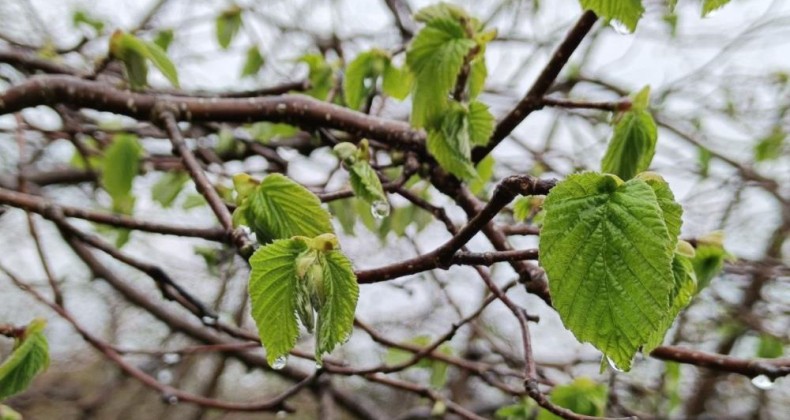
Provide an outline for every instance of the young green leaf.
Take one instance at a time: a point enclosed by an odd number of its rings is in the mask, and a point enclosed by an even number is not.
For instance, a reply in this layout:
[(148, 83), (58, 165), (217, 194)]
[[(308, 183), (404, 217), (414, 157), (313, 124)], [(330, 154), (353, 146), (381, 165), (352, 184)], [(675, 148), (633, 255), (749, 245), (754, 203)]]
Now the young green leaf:
[(112, 35), (110, 41), (110, 54), (123, 62), (127, 77), (133, 89), (143, 89), (147, 84), (147, 61), (151, 61), (169, 81), (172, 85), (178, 87), (179, 82), (176, 68), (163, 49), (154, 43), (144, 41), (130, 34), (117, 30)]
[(428, 132), (427, 147), (428, 151), (439, 163), (443, 169), (462, 179), (474, 179), (476, 176), (475, 168), (471, 161), (471, 156), (467, 119), (463, 117), (459, 119), (448, 113), (444, 118), (443, 129), (439, 130), (431, 130)]
[(754, 148), (754, 157), (755, 161), (760, 162), (774, 160), (778, 159), (782, 154), (783, 146), (788, 134), (782, 130), (782, 128), (777, 126), (768, 136), (764, 137), (758, 141)]
[[(657, 138), (657, 127), (650, 113), (641, 107), (635, 106), (632, 110), (625, 112), (614, 128), (614, 133), (602, 162), (602, 172), (614, 174), (625, 180), (631, 179), (638, 173), (648, 169), (655, 153)], [(645, 96), (646, 88), (636, 96), (635, 101)]]
[(311, 88), (305, 93), (318, 99), (325, 100), (333, 86), (334, 82), (333, 77), (333, 67), (327, 63), (323, 55), (317, 54), (308, 54), (301, 57), (299, 61), (307, 64), (309, 68), (309, 78)]
[(469, 182), (469, 188), (472, 193), (479, 196), (485, 189), (486, 183), (490, 181), (494, 174), (495, 161), (492, 155), (490, 153), (475, 166), (477, 174), (476, 178)]
[(698, 240), (695, 251), (695, 255), (692, 261), (698, 282), (698, 288), (701, 290), (707, 287), (715, 276), (720, 272), (728, 255), (726, 251), (720, 243), (711, 243)]
[(622, 369), (629, 369), (635, 353), (661, 325), (669, 309), (669, 298), (673, 285), (672, 264), (673, 256), (672, 241), (654, 190), (645, 181), (634, 179), (624, 183), (615, 176), (596, 173), (583, 173), (570, 176), (553, 189), (544, 202), (545, 217), (540, 240), (540, 261), (547, 273), (553, 303), (565, 325), (581, 342), (590, 342)]
[(495, 120), (493, 115), (489, 112), (489, 107), (483, 103), (478, 101), (474, 101), (469, 104), (468, 120), (469, 120), (470, 139), (473, 145), (486, 145), (494, 129)]
[(106, 149), (103, 161), (103, 170), (101, 176), (101, 184), (114, 200), (122, 200), (130, 195), (133, 182), (139, 171), (139, 167), (142, 149), (135, 134), (115, 134), (112, 144)]
[(703, 0), (702, 11), (702, 16), (704, 17), (716, 10), (728, 4), (731, 0)]
[(375, 171), (367, 161), (358, 161), (349, 167), (350, 183), (355, 195), (360, 198), (371, 204), (378, 202), (386, 202), (387, 198), (379, 178)]
[(627, 27), (631, 32), (635, 31), (637, 25), (645, 10), (641, 0), (580, 0), (581, 6), (586, 10), (591, 10), (604, 19), (618, 21)]
[(458, 75), (463, 65), (465, 57), (476, 44), (474, 40), (468, 38), (464, 28), (458, 21), (445, 18), (437, 18), (429, 21), (426, 27), (417, 34), (407, 52), (407, 64), (415, 76), (415, 83), (413, 97), (412, 124), (416, 127), (421, 127), (432, 124), (446, 107), (447, 97), (454, 86)]
[(484, 52), (484, 50), (479, 53), (479, 55), (471, 62), (469, 80), (469, 97), (473, 100), (477, 98), (482, 91), (488, 75)]
[(359, 54), (355, 59), (350, 62), (345, 71), (345, 76), (343, 85), (344, 91), (344, 96), (348, 107), (356, 110), (362, 106), (365, 100), (375, 89), (378, 77), (383, 74), (390, 61), (386, 52), (378, 50), (372, 50), (367, 52)]
[(257, 46), (253, 45), (247, 50), (245, 62), (242, 69), (241, 73), (241, 77), (248, 77), (256, 75), (260, 70), (264, 64), (264, 59)]
[[(600, 417), (604, 415), (608, 396), (608, 390), (606, 385), (596, 383), (590, 379), (585, 377), (579, 377), (569, 384), (556, 386), (551, 392), (549, 399), (552, 403), (570, 410), (577, 414), (591, 416)], [(560, 420), (561, 418), (542, 408), (538, 416), (538, 420)]]
[(144, 56), (151, 61), (154, 65), (168, 80), (174, 87), (179, 87), (180, 84), (177, 71), (175, 66), (169, 58), (164, 50), (155, 43), (151, 42), (144, 42), (145, 49), (144, 52)]
[(237, 6), (233, 6), (220, 14), (216, 20), (216, 36), (218, 43), (222, 49), (228, 49), (231, 43), (242, 26), (242, 9)]
[(172, 28), (168, 28), (157, 32), (154, 38), (153, 43), (166, 52), (169, 48), (173, 41), (175, 36), (174, 30)]
[(332, 226), (329, 213), (322, 207), (319, 199), (307, 189), (281, 174), (274, 173), (267, 176), (253, 193), (237, 208), (235, 212), (244, 212), (244, 217), (261, 243), (266, 243), (276, 239), (283, 239), (298, 236), (314, 237), (324, 233), (333, 233)]
[(412, 88), (414, 81), (414, 77), (407, 67), (397, 68), (390, 60), (385, 67), (383, 75), (382, 86), (383, 92), (387, 95), (398, 100), (404, 100), (408, 95)]
[(43, 333), (46, 323), (44, 319), (36, 318), (28, 325), (22, 337), (16, 340), (13, 352), (0, 366), (0, 400), (25, 390), (36, 375), (45, 370), (49, 364), (49, 350), (47, 340)]
[(672, 325), (675, 319), (682, 309), (686, 307), (697, 292), (697, 281), (691, 259), (676, 252), (672, 261), (673, 287), (669, 296), (669, 311), (666, 315), (662, 324), (648, 340), (643, 349), (646, 354), (662, 344), (665, 335), (667, 331)]
[(248, 289), (251, 300), (251, 314), (256, 323), (262, 343), (266, 350), (269, 365), (280, 364), (295, 345), (299, 335), (299, 329), (296, 315), (298, 286), (295, 261), (299, 254), (308, 248), (303, 242), (292, 239), (284, 239), (275, 241), (258, 249), (250, 259), (251, 272)]
[(681, 205), (676, 202), (673, 194), (667, 182), (658, 174), (651, 172), (644, 172), (635, 177), (646, 182), (653, 190), (656, 195), (658, 203), (662, 211), (665, 223), (667, 227), (670, 239), (670, 246), (673, 250), (681, 231), (683, 210)]
[(782, 340), (768, 334), (764, 333), (760, 335), (756, 356), (760, 358), (780, 358), (784, 353), (784, 345)]
[(100, 34), (104, 28), (105, 25), (103, 21), (90, 16), (86, 11), (78, 10), (73, 13), (72, 18), (72, 25), (76, 28), (83, 24), (88, 26), (94, 29), (96, 34)]
[(331, 352), (336, 346), (345, 343), (351, 335), (353, 329), (354, 315), (359, 294), (359, 287), (351, 263), (345, 255), (337, 249), (319, 253), (322, 258), (319, 259), (323, 273), (323, 285), (325, 296), (325, 300), (320, 308), (315, 308), (318, 314), (318, 320), (316, 340), (316, 359), (319, 364), (323, 354)]
[(175, 171), (173, 172), (168, 172), (161, 176), (159, 180), (152, 188), (152, 199), (157, 202), (163, 207), (166, 208), (170, 207), (183, 188), (185, 184), (190, 178), (186, 172), (180, 171)]

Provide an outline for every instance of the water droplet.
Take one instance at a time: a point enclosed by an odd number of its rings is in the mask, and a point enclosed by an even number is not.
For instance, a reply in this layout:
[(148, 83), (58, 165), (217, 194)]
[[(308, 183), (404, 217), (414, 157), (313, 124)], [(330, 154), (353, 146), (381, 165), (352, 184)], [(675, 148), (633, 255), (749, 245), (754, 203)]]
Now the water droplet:
[(282, 419), (287, 417), (287, 412), (282, 410), (276, 413), (276, 417)]
[(617, 33), (622, 35), (626, 35), (631, 34), (631, 30), (623, 23), (617, 20), (611, 20), (609, 24), (615, 31)]
[(774, 381), (766, 375), (761, 375), (754, 377), (751, 381), (754, 386), (762, 390), (767, 390), (772, 389), (774, 385)]
[(203, 316), (201, 319), (201, 320), (203, 324), (208, 326), (212, 326), (217, 324), (217, 320), (215, 317), (207, 316)]
[(607, 357), (606, 358), (607, 362), (611, 369), (615, 371), (616, 372), (624, 372), (624, 370), (619, 368), (611, 358)]
[(173, 373), (168, 369), (162, 369), (157, 372), (156, 377), (157, 381), (161, 383), (166, 385), (171, 383), (173, 379)]
[(391, 210), (390, 206), (388, 202), (383, 200), (379, 200), (372, 203), (371, 208), (371, 212), (375, 219), (382, 219), (389, 216)]
[(280, 113), (284, 113), (287, 109), (287, 105), (284, 103), (280, 103), (276, 105), (276, 110)]
[(271, 364), (271, 368), (275, 370), (279, 370), (284, 368), (286, 366), (287, 358), (286, 356), (281, 356), (277, 358), (276, 358), (274, 362)]
[(323, 366), (322, 361), (318, 360), (316, 360), (315, 363), (315, 368), (318, 369), (322, 369)]
[(173, 365), (179, 363), (181, 359), (181, 356), (177, 353), (167, 353), (162, 356), (162, 361), (165, 363), (169, 365)]
[(178, 404), (179, 400), (177, 396), (176, 395), (168, 394), (164, 394), (162, 397), (163, 401), (170, 405), (174, 405)]

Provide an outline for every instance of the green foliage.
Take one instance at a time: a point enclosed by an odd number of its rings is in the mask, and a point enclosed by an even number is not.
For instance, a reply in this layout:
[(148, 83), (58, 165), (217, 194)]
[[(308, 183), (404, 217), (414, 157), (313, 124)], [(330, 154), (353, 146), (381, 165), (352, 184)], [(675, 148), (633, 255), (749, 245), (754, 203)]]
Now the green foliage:
[(299, 61), (307, 64), (309, 69), (309, 79), (311, 88), (305, 93), (318, 99), (325, 100), (333, 86), (334, 82), (333, 77), (333, 69), (331, 65), (327, 63), (323, 55), (317, 54), (308, 54), (301, 57)]
[[(445, 385), (447, 379), (448, 367), (447, 363), (438, 360), (427, 358), (422, 358), (413, 367), (426, 369), (431, 372), (430, 379), (430, 383), (433, 388), (440, 389)], [(392, 347), (388, 351), (385, 357), (386, 364), (393, 366), (409, 362), (413, 359), (414, 353), (396, 348)], [(430, 336), (417, 336), (406, 343), (422, 347), (427, 347), (434, 343)], [(450, 357), (454, 353), (449, 343), (444, 342), (435, 351)]]
[(784, 352), (784, 345), (781, 340), (769, 334), (763, 333), (760, 336), (756, 353), (756, 356), (760, 358), (778, 358), (783, 356)]
[(242, 24), (242, 9), (237, 6), (233, 6), (221, 13), (217, 18), (215, 24), (216, 36), (218, 43), (222, 49), (228, 49), (233, 40), (241, 28)]
[[(101, 166), (102, 170), (100, 181), (103, 187), (109, 194), (113, 201), (113, 211), (118, 213), (132, 215), (135, 199), (132, 190), (133, 182), (139, 171), (142, 149), (135, 135), (122, 133), (114, 136), (112, 144), (105, 151)], [(118, 241), (124, 243), (126, 241)]]
[(250, 135), (258, 141), (264, 144), (268, 144), (272, 141), (295, 136), (299, 132), (298, 128), (288, 124), (282, 123), (261, 122), (253, 124), (250, 128)]
[(175, 87), (179, 86), (178, 74), (176, 68), (163, 49), (155, 43), (144, 41), (131, 34), (116, 29), (110, 39), (110, 55), (114, 58), (120, 60), (124, 65), (125, 72), (132, 89), (139, 90), (147, 86), (148, 62), (150, 61), (168, 80)]
[(759, 162), (775, 160), (782, 156), (783, 146), (788, 134), (778, 126), (773, 129), (772, 133), (758, 140), (754, 147), (754, 157), (755, 161)]
[(386, 69), (390, 64), (390, 57), (385, 51), (375, 49), (359, 54), (355, 59), (350, 62), (346, 68), (343, 86), (345, 100), (348, 107), (356, 110), (361, 108), (365, 101), (376, 89), (377, 80), (383, 75)]
[(78, 10), (73, 13), (72, 18), (72, 25), (76, 28), (80, 27), (81, 25), (85, 25), (93, 28), (97, 35), (103, 31), (105, 24), (102, 20), (94, 18), (87, 12), (83, 10)]
[(519, 403), (499, 408), (495, 413), (495, 418), (499, 420), (533, 420), (537, 405), (531, 398), (525, 397)]
[[(549, 400), (553, 403), (561, 407), (567, 408), (577, 414), (600, 417), (604, 415), (608, 394), (607, 386), (602, 384), (597, 384), (589, 378), (583, 377), (579, 377), (569, 384), (557, 386), (554, 388), (549, 396)], [(543, 409), (542, 408), (538, 416), (538, 420), (556, 420), (561, 418)]]
[(698, 282), (698, 290), (702, 290), (708, 286), (712, 280), (722, 269), (725, 261), (729, 256), (723, 246), (723, 236), (722, 232), (714, 232), (697, 239), (697, 244), (692, 262)]
[[(314, 237), (326, 233), (333, 233), (329, 212), (321, 207), (320, 200), (312, 193), (302, 186), (281, 174), (274, 173), (269, 175), (258, 184), (246, 174), (240, 174), (233, 177), (237, 192), (239, 205), (234, 212), (234, 221), (235, 225), (246, 224), (251, 228), (261, 243), (267, 243), (277, 239), (287, 239), (296, 236)], [(240, 191), (241, 185), (247, 185), (251, 183), (257, 184), (251, 188)]]
[(250, 259), (251, 271), (249, 289), (252, 305), (252, 315), (258, 327), (262, 343), (266, 349), (268, 362), (275, 367), (282, 367), (285, 357), (295, 345), (299, 335), (297, 315), (308, 330), (313, 330), (314, 311), (317, 312), (316, 339), (316, 360), (320, 363), (322, 356), (347, 340), (353, 329), (354, 313), (359, 291), (350, 261), (337, 248), (337, 240), (331, 233), (312, 238), (300, 237), (277, 240), (258, 249)]
[(732, 0), (703, 0), (702, 9), (702, 15), (703, 17), (729, 3)]
[(655, 153), (657, 138), (657, 128), (651, 114), (646, 110), (649, 87), (646, 87), (635, 96), (632, 109), (624, 113), (616, 124), (613, 135), (602, 161), (602, 172), (614, 174), (625, 180), (633, 178), (637, 173), (647, 170)]
[(168, 172), (161, 176), (159, 180), (152, 188), (151, 192), (153, 200), (159, 203), (162, 207), (166, 208), (170, 207), (182, 190), (187, 181), (190, 179), (188, 173), (181, 171), (175, 171), (171, 172)]
[(697, 279), (690, 258), (675, 252), (672, 264), (673, 286), (669, 297), (669, 310), (661, 325), (647, 341), (646, 348), (651, 349), (661, 345), (667, 330), (670, 328), (674, 320), (683, 308), (685, 308), (696, 294), (697, 290)]
[(486, 183), (490, 181), (494, 174), (495, 161), (492, 155), (489, 154), (476, 165), (475, 168), (477, 175), (468, 185), (471, 192), (476, 195), (481, 195), (485, 190)]
[(174, 30), (171, 28), (158, 31), (155, 36), (153, 42), (161, 49), (166, 52), (174, 39), (175, 35)]
[(645, 10), (642, 4), (642, 0), (580, 0), (581, 6), (586, 10), (592, 10), (600, 17), (604, 19), (618, 21), (624, 25), (632, 32), (636, 30), (637, 25)]
[(669, 313), (674, 283), (672, 264), (677, 238), (671, 236), (667, 220), (672, 224), (674, 216), (671, 210), (664, 211), (653, 187), (640, 178), (624, 182), (615, 176), (595, 173), (583, 173), (570, 176), (551, 190), (544, 203), (546, 214), (540, 241), (540, 260), (547, 273), (553, 303), (565, 325), (581, 341), (590, 342), (622, 369), (629, 370), (634, 354), (656, 334), (662, 334)]
[(49, 350), (47, 340), (43, 333), (46, 323), (44, 319), (36, 318), (28, 325), (22, 337), (16, 339), (13, 352), (0, 366), (0, 401), (25, 390), (36, 375), (45, 370), (49, 364)]
[(350, 183), (355, 195), (365, 201), (372, 205), (381, 205), (383, 203), (389, 206), (386, 195), (376, 171), (372, 168), (369, 162), (369, 147), (367, 139), (363, 139), (358, 148), (351, 143), (340, 143), (334, 147), (334, 152), (342, 161), (349, 172), (350, 178)]
[(390, 61), (389, 61), (385, 67), (382, 79), (382, 91), (389, 96), (399, 100), (403, 100), (407, 97), (413, 86), (414, 81), (414, 77), (407, 67), (400, 68)]
[(241, 73), (241, 77), (248, 77), (256, 75), (261, 69), (264, 65), (265, 61), (260, 51), (257, 46), (253, 45), (247, 50), (246, 57)]
[[(470, 157), (472, 145), (485, 145), (493, 131), (494, 119), (486, 105), (474, 100), (482, 90), (487, 74), (484, 55), (486, 44), (496, 36), (496, 31), (484, 31), (484, 26), (476, 19), (471, 17), (460, 7), (444, 3), (421, 9), (415, 16), (416, 21), (426, 24), (415, 37), (407, 51), (406, 63), (416, 79), (412, 89), (412, 126), (426, 128), (429, 152), (445, 170), (462, 179), (471, 180), (477, 176)], [(462, 72), (467, 77), (458, 77)]]

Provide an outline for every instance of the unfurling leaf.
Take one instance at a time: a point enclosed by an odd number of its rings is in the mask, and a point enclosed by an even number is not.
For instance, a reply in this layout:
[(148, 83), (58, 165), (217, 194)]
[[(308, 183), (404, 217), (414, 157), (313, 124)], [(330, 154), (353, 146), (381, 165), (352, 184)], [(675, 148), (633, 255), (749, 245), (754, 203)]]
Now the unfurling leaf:
[(0, 366), (0, 400), (23, 391), (29, 386), (35, 376), (49, 367), (49, 350), (47, 340), (43, 333), (46, 324), (45, 320), (37, 318), (30, 323), (21, 337), (16, 339), (13, 352)]
[(267, 359), (271, 365), (283, 359), (294, 346), (299, 335), (298, 320), (310, 331), (316, 329), (316, 358), (319, 363), (324, 354), (330, 352), (350, 336), (353, 326), (354, 313), (359, 292), (355, 276), (350, 262), (337, 248), (337, 240), (331, 233), (311, 238), (299, 237), (275, 241), (258, 249), (250, 260), (252, 270), (249, 287), (252, 304), (252, 315), (257, 324), (262, 342), (267, 352)]
[(334, 233), (329, 214), (322, 206), (319, 199), (307, 189), (283, 175), (275, 173), (267, 176), (253, 189), (246, 189), (242, 192), (237, 188), (237, 193), (242, 193), (241, 203), (234, 212), (234, 224), (247, 224), (256, 234), (257, 239), (262, 243), (266, 243), (276, 239), (287, 239), (296, 236), (314, 237), (326, 233)]
[(640, 103), (646, 104), (649, 87), (645, 87), (634, 99), (634, 108), (624, 113), (615, 126), (613, 135), (602, 161), (602, 172), (614, 174), (625, 180), (631, 179), (638, 173), (648, 169), (655, 153), (657, 138), (657, 130), (656, 125), (650, 113)]
[(635, 179), (625, 182), (614, 176), (596, 173), (573, 174), (551, 190), (544, 203), (546, 213), (540, 239), (540, 260), (547, 273), (553, 303), (565, 325), (581, 342), (590, 342), (622, 369), (629, 370), (634, 353), (663, 328), (670, 311), (670, 302), (675, 282), (673, 278), (673, 260), (676, 238), (672, 238), (666, 222), (671, 217), (662, 209), (654, 189), (646, 181)]

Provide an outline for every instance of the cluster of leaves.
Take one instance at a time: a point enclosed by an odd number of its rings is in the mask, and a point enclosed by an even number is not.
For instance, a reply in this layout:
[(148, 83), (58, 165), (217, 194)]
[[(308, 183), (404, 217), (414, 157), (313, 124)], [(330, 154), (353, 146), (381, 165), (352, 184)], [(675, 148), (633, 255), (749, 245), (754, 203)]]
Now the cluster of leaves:
[(571, 175), (551, 190), (544, 203), (545, 217), (540, 243), (540, 260), (548, 275), (553, 304), (566, 326), (579, 340), (592, 343), (619, 369), (630, 370), (632, 358), (640, 348), (645, 354), (658, 346), (677, 315), (697, 293), (699, 277), (707, 283), (721, 266), (725, 254), (720, 241), (701, 247), (708, 254), (697, 257), (692, 245), (680, 240), (682, 210), (665, 180), (655, 173), (646, 172), (655, 152), (657, 129), (648, 108), (649, 89), (645, 88), (633, 97), (633, 107), (616, 118), (614, 132), (601, 166), (603, 173), (591, 172)]
[(355, 308), (359, 292), (351, 263), (341, 251), (332, 226), (329, 213), (321, 207), (320, 200), (308, 190), (283, 175), (271, 174), (259, 182), (243, 173), (234, 177), (237, 207), (233, 214), (234, 224), (249, 226), (262, 246), (250, 257), (251, 271), (249, 289), (252, 305), (252, 315), (258, 327), (261, 340), (267, 351), (267, 359), (274, 368), (283, 368), (288, 353), (295, 345), (299, 336), (299, 321), (310, 332), (316, 331), (315, 357), (319, 364), (323, 356), (347, 340), (352, 331)]
[[(37, 374), (45, 370), (49, 364), (49, 348), (46, 338), (43, 333), (46, 324), (45, 320), (37, 318), (30, 322), (23, 333), (15, 339), (14, 349), (10, 356), (0, 365), (0, 401), (26, 389)], [(0, 406), (0, 413), (4, 410), (4, 406)]]
[(411, 122), (416, 127), (425, 128), (428, 134), (427, 145), (428, 150), (444, 169), (462, 179), (471, 180), (478, 176), (471, 159), (471, 148), (476, 145), (486, 145), (494, 128), (494, 119), (487, 106), (477, 100), (487, 77), (485, 54), (486, 45), (497, 35), (495, 30), (485, 30), (484, 25), (457, 6), (442, 3), (421, 9), (415, 16), (415, 20), (426, 24), (417, 34), (407, 50), (406, 63), (414, 78), (414, 82), (411, 88), (412, 102)]
[[(611, 22), (622, 25), (631, 32), (635, 30), (645, 11), (643, 0), (580, 0), (581, 6), (586, 10), (591, 10), (601, 17)], [(700, 0), (702, 16), (706, 16), (710, 13), (722, 7), (732, 0)], [(679, 0), (669, 0), (667, 3), (667, 16), (674, 16), (675, 9)]]

